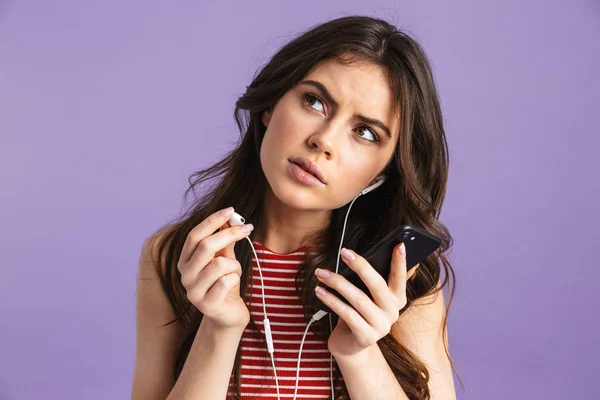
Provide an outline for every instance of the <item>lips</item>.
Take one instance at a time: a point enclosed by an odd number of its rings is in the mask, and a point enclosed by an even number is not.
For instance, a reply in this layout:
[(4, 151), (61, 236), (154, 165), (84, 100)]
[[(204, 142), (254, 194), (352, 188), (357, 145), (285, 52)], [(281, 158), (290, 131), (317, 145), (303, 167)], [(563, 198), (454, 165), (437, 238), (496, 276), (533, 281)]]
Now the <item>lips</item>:
[(326, 182), (323, 172), (319, 165), (303, 157), (291, 157), (289, 161), (299, 166), (304, 170), (314, 176), (318, 179), (325, 184)]

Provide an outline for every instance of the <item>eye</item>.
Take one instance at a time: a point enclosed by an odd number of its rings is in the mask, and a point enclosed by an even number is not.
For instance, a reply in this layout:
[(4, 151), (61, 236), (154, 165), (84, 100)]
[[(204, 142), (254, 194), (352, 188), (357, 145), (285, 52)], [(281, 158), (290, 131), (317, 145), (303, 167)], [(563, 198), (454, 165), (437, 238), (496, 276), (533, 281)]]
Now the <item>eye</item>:
[(369, 139), (367, 139), (368, 141), (375, 142), (380, 142), (379, 136), (378, 136), (372, 128), (368, 125), (361, 125), (361, 126), (357, 128), (357, 130), (364, 129), (368, 132), (373, 136), (373, 140)]
[[(324, 104), (318, 96), (309, 92), (305, 92), (302, 96), (304, 103), (309, 107), (319, 112), (324, 112)], [(373, 137), (373, 139), (364, 139), (370, 142), (378, 143), (381, 141), (375, 131), (371, 126), (367, 125), (362, 125), (357, 128), (358, 130), (362, 129), (366, 129)], [(317, 103), (321, 104), (320, 110), (312, 106)]]
[[(323, 103), (316, 95), (306, 92), (303, 96), (304, 103), (310, 107), (320, 112), (324, 111)], [(312, 103), (315, 101), (321, 104), (321, 109), (314, 108)]]

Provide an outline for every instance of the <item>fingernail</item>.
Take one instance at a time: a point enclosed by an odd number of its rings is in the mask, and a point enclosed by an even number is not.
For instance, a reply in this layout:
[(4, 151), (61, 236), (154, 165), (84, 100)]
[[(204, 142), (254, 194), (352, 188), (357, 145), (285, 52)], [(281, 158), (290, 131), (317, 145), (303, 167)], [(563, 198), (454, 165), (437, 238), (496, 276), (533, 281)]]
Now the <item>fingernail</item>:
[(328, 278), (330, 275), (329, 271), (318, 268), (315, 271), (316, 275), (322, 278)]
[(315, 290), (318, 294), (322, 295), (326, 295), (327, 293), (327, 291), (321, 287), (320, 286), (316, 286)]
[(233, 212), (233, 207), (229, 207), (220, 211), (219, 212), (220, 215), (224, 217), (226, 217), (230, 216)]
[(242, 226), (242, 231), (244, 232), (248, 232), (252, 231), (254, 227), (253, 226), (252, 224), (247, 224)]
[(344, 247), (341, 251), (341, 254), (343, 258), (349, 261), (353, 261), (355, 258), (354, 254), (349, 250), (345, 248)]
[(403, 242), (399, 247), (399, 250), (400, 254), (404, 255), (405, 253), (405, 249), (406, 251), (405, 246)]

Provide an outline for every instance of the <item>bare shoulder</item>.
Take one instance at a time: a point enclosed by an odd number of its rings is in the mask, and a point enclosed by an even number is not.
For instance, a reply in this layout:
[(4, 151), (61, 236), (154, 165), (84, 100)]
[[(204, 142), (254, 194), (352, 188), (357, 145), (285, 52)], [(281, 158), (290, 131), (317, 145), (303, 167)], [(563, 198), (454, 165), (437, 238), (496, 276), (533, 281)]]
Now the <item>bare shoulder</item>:
[(164, 268), (163, 264), (164, 260), (159, 260), (159, 248), (173, 228), (171, 227), (164, 227), (153, 234), (144, 241), (141, 251), (140, 258), (140, 263), (139, 265), (141, 272), (146, 273), (153, 269), (157, 266)]
[(173, 377), (176, 354), (184, 338), (185, 332), (182, 326), (177, 323), (166, 326), (162, 326), (175, 318), (172, 308), (162, 288), (158, 273), (165, 270), (164, 259), (159, 258), (159, 248), (170, 228), (164, 228), (146, 239), (143, 245), (139, 259), (137, 289), (136, 294), (136, 352), (131, 399), (165, 399), (175, 383)]
[[(410, 306), (400, 317), (396, 324), (392, 326), (391, 334), (401, 343), (418, 356), (425, 364), (430, 374), (430, 380), (429, 384), (432, 400), (441, 399), (452, 399), (456, 397), (450, 360), (446, 354), (447, 338), (447, 330), (444, 330), (443, 324), (446, 312), (443, 290), (439, 290), (434, 293), (414, 301)], [(443, 339), (446, 332), (446, 341)]]

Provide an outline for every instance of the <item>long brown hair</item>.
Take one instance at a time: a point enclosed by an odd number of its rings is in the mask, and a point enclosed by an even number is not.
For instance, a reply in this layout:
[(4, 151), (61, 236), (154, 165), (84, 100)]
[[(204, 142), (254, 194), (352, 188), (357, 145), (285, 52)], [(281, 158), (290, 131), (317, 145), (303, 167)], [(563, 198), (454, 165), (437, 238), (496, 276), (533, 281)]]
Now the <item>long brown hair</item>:
[[(415, 40), (386, 21), (364, 16), (348, 16), (332, 20), (312, 28), (283, 46), (259, 72), (236, 103), (234, 116), (240, 131), (240, 143), (219, 162), (190, 176), (185, 198), (204, 183), (192, 206), (174, 221), (165, 225), (167, 232), (158, 248), (161, 265), (156, 265), (165, 292), (177, 317), (165, 325), (179, 321), (189, 332), (178, 354), (175, 367), (175, 381), (180, 374), (203, 316), (187, 299), (176, 265), (188, 233), (209, 215), (223, 208), (231, 206), (255, 226), (253, 235), (264, 230), (264, 211), (262, 207), (267, 182), (259, 161), (259, 151), (266, 129), (261, 120), (262, 113), (273, 108), (279, 99), (321, 61), (335, 59), (342, 63), (367, 62), (386, 68), (401, 115), (399, 140), (392, 158), (383, 171), (387, 176), (385, 184), (375, 191), (355, 202), (345, 230), (344, 245), (361, 254), (399, 225), (405, 223), (420, 227), (441, 239), (442, 244), (439, 250), (420, 263), (420, 267), (407, 285), (408, 309), (415, 300), (438, 291), (449, 285), (450, 296), (447, 306), (449, 310), (455, 290), (454, 272), (444, 253), (452, 246), (452, 239), (446, 227), (438, 221), (446, 191), (449, 157), (439, 102), (429, 62), (423, 50)], [(311, 314), (307, 301), (317, 284), (314, 272), (317, 267), (328, 269), (335, 265), (345, 214), (348, 209), (347, 205), (332, 211), (330, 225), (304, 239), (303, 244), (310, 244), (315, 251), (307, 252), (304, 265), (299, 269), (296, 282), (304, 305), (307, 323)], [(429, 399), (429, 373), (420, 358), (389, 334), (377, 343), (402, 387), (410, 399)], [(247, 293), (251, 272), (251, 247), (246, 239), (235, 244), (235, 255), (242, 266), (241, 295)], [(235, 397), (239, 399), (240, 365), (239, 347), (234, 367)], [(315, 329), (326, 340), (330, 330), (323, 326), (324, 319), (315, 324)], [(438, 288), (442, 267), (445, 271), (442, 285)], [(343, 398), (349, 398), (347, 388), (343, 384)], [(443, 328), (445, 342), (447, 312)], [(301, 277), (306, 284), (299, 284)]]

